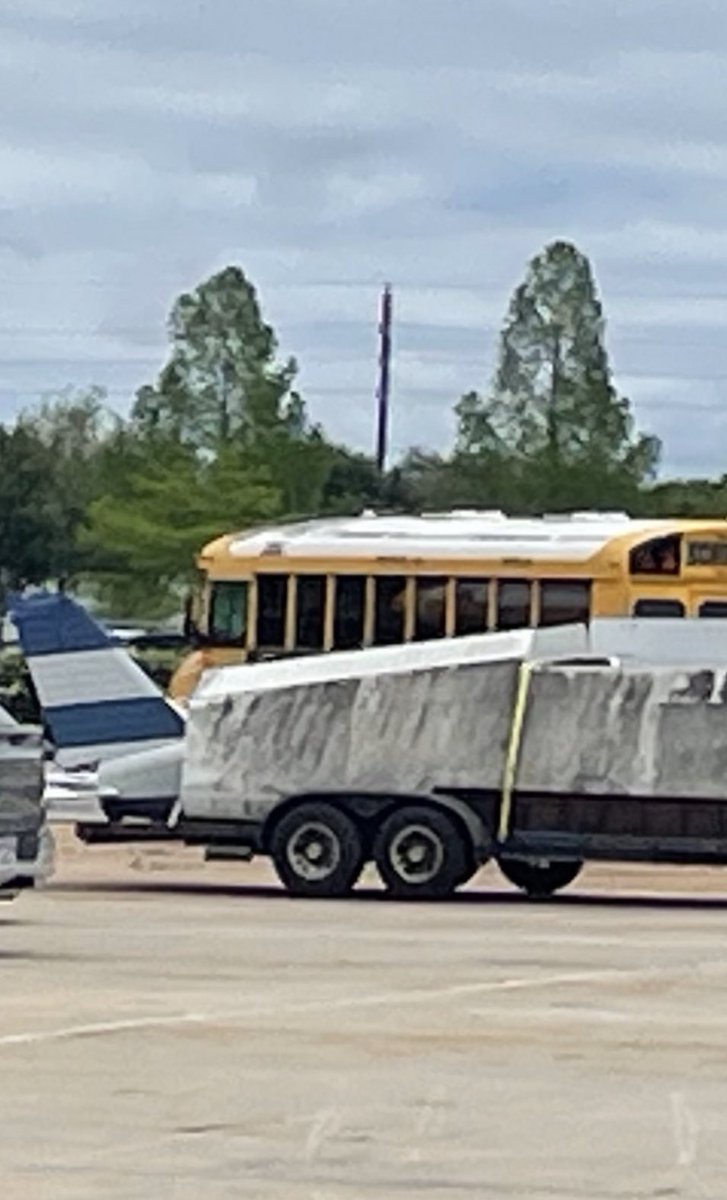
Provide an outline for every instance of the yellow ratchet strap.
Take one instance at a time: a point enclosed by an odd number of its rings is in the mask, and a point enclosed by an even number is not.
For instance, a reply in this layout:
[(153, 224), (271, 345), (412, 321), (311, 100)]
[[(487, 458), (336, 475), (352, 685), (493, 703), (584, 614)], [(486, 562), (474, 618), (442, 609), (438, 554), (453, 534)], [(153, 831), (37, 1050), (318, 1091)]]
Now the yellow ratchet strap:
[(498, 842), (505, 842), (509, 831), (513, 795), (531, 678), (535, 664), (531, 662), (523, 662), (520, 666), (513, 714), (503, 773), (498, 834)]

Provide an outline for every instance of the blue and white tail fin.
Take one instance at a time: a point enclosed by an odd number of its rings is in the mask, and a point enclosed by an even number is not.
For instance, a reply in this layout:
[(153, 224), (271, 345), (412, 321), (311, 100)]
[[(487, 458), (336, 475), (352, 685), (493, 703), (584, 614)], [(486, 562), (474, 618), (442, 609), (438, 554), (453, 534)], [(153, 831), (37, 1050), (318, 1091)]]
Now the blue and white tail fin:
[(44, 594), (15, 598), (10, 609), (45, 719), (56, 748), (56, 762), (64, 767), (94, 766), (100, 762), (168, 743), (184, 733), (184, 719), (141, 668), (77, 602), (62, 593)]

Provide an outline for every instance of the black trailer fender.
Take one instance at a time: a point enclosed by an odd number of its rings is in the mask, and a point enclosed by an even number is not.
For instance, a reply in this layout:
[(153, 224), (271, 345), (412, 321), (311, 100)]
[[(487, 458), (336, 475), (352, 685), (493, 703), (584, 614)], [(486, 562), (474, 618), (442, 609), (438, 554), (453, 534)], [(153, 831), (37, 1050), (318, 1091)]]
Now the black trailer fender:
[(491, 856), (493, 848), (493, 831), (489, 829), (477, 812), (464, 800), (446, 793), (438, 793), (417, 798), (451, 813), (459, 819), (469, 835), (473, 857), (476, 866), (482, 866)]

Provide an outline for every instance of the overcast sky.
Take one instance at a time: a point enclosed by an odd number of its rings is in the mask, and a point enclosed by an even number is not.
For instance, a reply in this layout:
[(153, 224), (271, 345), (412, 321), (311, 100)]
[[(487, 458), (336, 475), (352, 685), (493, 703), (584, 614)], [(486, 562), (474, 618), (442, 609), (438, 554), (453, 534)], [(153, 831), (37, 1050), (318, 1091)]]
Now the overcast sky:
[(573, 240), (592, 260), (608, 320), (608, 344), (617, 384), (634, 402), (638, 423), (665, 441), (665, 470), (686, 474), (727, 471), (727, 2), (721, 0), (288, 0), (0, 0), (0, 420), (51, 388), (100, 383), (122, 411), (138, 386), (154, 378), (165, 357), (165, 317), (175, 296), (231, 261), (241, 264), (258, 288), (265, 313), (278, 332), (282, 353), (297, 355), (310, 411), (333, 435), (368, 449), (372, 442), (378, 286), (389, 278), (395, 287), (394, 448), (414, 443), (444, 449), (453, 436), (452, 405), (462, 391), (488, 385), (505, 305), (529, 258), (554, 236)]

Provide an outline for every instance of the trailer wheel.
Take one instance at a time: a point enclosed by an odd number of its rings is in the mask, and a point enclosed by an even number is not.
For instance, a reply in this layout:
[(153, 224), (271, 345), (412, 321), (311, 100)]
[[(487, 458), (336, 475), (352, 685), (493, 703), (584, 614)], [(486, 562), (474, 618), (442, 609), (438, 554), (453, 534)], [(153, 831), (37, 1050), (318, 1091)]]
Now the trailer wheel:
[(564, 888), (574, 880), (580, 872), (584, 863), (580, 861), (534, 861), (515, 858), (503, 857), (497, 861), (502, 872), (509, 881), (532, 897), (546, 897)]
[(470, 855), (460, 828), (450, 817), (438, 809), (413, 805), (398, 809), (387, 819), (378, 831), (374, 841), (373, 854), (378, 870), (387, 890), (391, 895), (402, 898), (441, 898), (450, 895), (471, 874)]
[(311, 802), (301, 804), (284, 815), (273, 829), (270, 844), (270, 853), (279, 878), (289, 893), (298, 896), (325, 897), (340, 897), (349, 894), (361, 874), (365, 857), (361, 835), (354, 821), (345, 813), (330, 804)]

